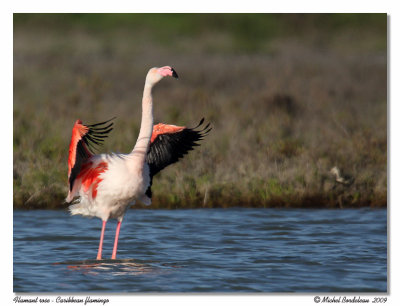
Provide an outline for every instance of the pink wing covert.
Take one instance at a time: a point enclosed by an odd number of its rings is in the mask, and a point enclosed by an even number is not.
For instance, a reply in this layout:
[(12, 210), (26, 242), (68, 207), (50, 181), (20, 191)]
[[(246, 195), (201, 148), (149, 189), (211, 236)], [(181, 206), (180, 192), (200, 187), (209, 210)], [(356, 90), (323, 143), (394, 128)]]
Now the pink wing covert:
[(153, 126), (153, 132), (151, 138), (151, 143), (153, 143), (157, 136), (162, 134), (166, 134), (175, 133), (179, 132), (186, 128), (181, 126), (171, 125), (160, 123), (158, 124)]

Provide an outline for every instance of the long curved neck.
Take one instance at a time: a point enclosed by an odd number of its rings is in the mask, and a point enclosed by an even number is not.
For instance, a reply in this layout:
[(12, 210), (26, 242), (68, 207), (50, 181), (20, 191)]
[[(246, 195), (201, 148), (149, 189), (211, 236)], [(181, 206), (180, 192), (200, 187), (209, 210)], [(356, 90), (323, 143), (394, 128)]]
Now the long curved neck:
[(146, 82), (144, 89), (142, 103), (142, 114), (141, 125), (139, 135), (137, 141), (133, 150), (131, 154), (135, 155), (135, 157), (139, 158), (141, 162), (144, 162), (146, 157), (152, 133), (153, 127), (153, 110), (152, 89), (153, 85)]

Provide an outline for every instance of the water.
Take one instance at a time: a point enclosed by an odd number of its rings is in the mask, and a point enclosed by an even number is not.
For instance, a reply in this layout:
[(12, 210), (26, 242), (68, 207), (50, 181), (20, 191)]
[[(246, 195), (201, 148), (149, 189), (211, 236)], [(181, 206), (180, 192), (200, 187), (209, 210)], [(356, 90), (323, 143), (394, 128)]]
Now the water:
[[(71, 217), (64, 211), (14, 211), (14, 292), (371, 292), (387, 292), (387, 218), (385, 209), (375, 210), (366, 209), (352, 210), (239, 209), (203, 209), (199, 210), (129, 210), (122, 224), (117, 261), (106, 260), (99, 263), (95, 261), (101, 226), (100, 219), (88, 219), (77, 216)], [(116, 222), (112, 220), (107, 223), (103, 253), (103, 258), (110, 258), (112, 250)]]

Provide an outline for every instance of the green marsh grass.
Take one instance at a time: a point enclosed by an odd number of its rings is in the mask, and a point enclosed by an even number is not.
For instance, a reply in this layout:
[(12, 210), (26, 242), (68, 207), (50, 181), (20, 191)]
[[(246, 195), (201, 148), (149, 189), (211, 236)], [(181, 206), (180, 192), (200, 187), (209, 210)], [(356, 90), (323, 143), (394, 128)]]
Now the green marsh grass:
[[(67, 193), (67, 159), (71, 128), (77, 118), (88, 124), (116, 117), (114, 129), (102, 148), (104, 152), (128, 152), (133, 148), (140, 126), (140, 106), (145, 74), (150, 67), (169, 64), (176, 69), (180, 77), (179, 82), (168, 78), (155, 88), (155, 121), (194, 127), (203, 116), (212, 124), (213, 129), (197, 148), (180, 162), (166, 169), (154, 178), (152, 208), (243, 207), (387, 207), (387, 97), (386, 14), (79, 14), (14, 14), (14, 105), (13, 109), (14, 161), (13, 186), (15, 208), (65, 208), (63, 201)], [(356, 178), (351, 186), (338, 186), (329, 171), (334, 166)]]

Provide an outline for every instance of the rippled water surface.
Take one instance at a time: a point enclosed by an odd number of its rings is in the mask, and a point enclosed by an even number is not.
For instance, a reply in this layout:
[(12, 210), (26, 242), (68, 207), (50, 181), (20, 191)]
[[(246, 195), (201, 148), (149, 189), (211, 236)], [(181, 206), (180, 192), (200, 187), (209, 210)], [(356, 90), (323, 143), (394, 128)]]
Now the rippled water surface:
[(114, 220), (108, 221), (106, 230), (103, 255), (106, 260), (95, 261), (102, 222), (98, 219), (88, 219), (77, 216), (70, 217), (66, 211), (14, 211), (14, 292), (235, 292), (385, 292), (387, 288), (387, 221), (386, 210), (319, 210), (249, 209), (203, 209), (199, 210), (129, 210), (122, 224), (117, 261), (110, 260), (116, 224)]

